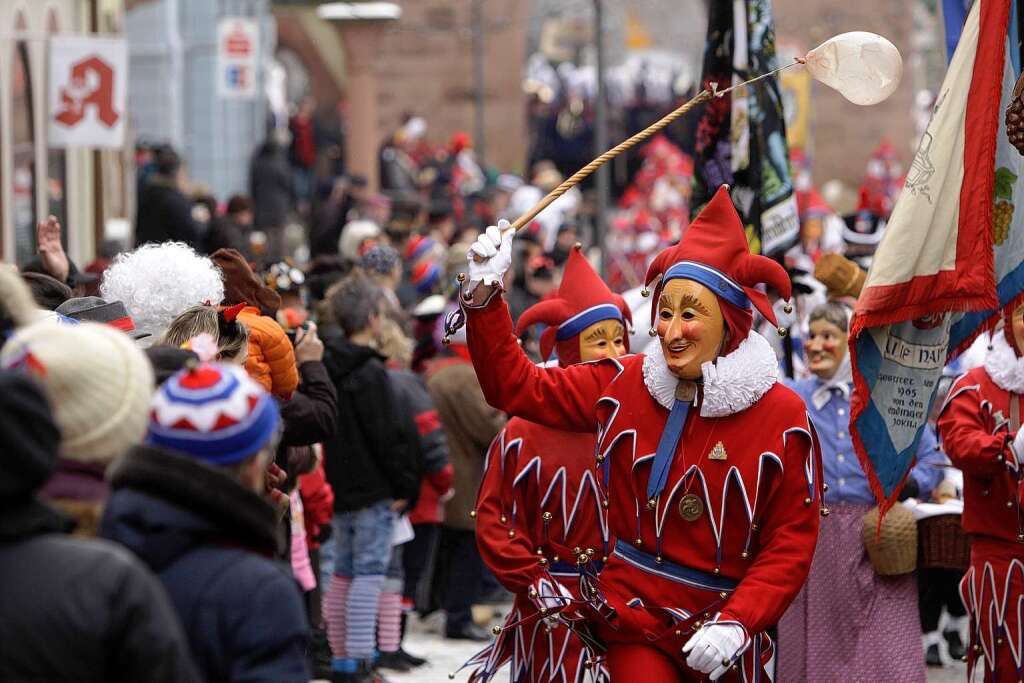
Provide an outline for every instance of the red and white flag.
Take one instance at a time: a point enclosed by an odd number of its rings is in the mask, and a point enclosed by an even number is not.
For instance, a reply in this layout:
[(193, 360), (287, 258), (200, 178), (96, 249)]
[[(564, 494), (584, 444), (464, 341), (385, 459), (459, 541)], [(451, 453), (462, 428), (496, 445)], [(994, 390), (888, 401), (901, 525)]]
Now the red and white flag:
[[(877, 499), (884, 505), (893, 503), (913, 462), (943, 368), (992, 318), (994, 312), (1021, 293), (1015, 278), (997, 277), (997, 260), (1001, 270), (1020, 265), (1024, 242), (993, 236), (993, 206), (1017, 181), (1020, 156), (1002, 153), (1009, 146), (1001, 122), (1008, 84), (1012, 89), (1013, 71), (1006, 59), (1010, 0), (978, 0), (971, 9), (936, 102), (932, 118), (920, 142), (905, 183), (877, 251), (852, 320), (850, 342), (854, 375), (851, 422), (854, 445)], [(996, 193), (997, 165), (999, 169), (1001, 193)]]

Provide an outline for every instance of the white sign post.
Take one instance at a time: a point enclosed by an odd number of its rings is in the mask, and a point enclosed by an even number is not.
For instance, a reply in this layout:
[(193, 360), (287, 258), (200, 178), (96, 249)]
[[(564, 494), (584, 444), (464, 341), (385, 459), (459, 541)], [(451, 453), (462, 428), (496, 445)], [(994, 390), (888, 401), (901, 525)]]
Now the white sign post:
[(49, 43), (48, 113), (48, 130), (49, 144), (54, 147), (80, 146), (102, 148), (119, 148), (124, 146), (127, 87), (127, 48), (124, 39), (69, 36), (54, 36)]
[(257, 21), (245, 18), (228, 17), (220, 20), (218, 26), (217, 49), (218, 53), (217, 66), (218, 96), (225, 98), (251, 99), (257, 95), (257, 53), (259, 32)]

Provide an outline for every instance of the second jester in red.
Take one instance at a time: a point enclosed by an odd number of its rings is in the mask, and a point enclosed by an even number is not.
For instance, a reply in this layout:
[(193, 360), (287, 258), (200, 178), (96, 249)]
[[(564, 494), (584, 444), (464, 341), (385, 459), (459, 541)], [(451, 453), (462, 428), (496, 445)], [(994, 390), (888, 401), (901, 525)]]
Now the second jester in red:
[[(588, 666), (596, 681), (606, 680), (603, 666), (586, 651), (584, 624), (544, 620), (539, 612), (549, 602), (567, 616), (582, 606), (580, 573), (598, 573), (612, 548), (594, 456), (597, 435), (559, 430), (514, 417), (491, 445), (476, 510), (478, 544), (485, 562), (503, 585), (516, 594), (515, 605), (492, 648), (479, 655), (475, 675), (484, 679), (508, 661), (512, 680), (528, 683), (583, 680)], [(577, 248), (570, 253), (559, 292), (522, 313), (515, 332), (520, 335), (537, 323), (547, 325), (540, 342), (542, 357), (547, 358), (555, 351), (559, 367), (623, 356), (628, 350), (627, 324), (631, 312), (623, 299), (609, 290)]]

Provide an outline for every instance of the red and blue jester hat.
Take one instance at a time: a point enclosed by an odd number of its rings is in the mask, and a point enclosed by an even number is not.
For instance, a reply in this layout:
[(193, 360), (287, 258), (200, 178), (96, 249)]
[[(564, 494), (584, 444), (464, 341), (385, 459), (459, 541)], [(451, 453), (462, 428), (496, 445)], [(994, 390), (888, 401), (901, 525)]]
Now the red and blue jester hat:
[[(523, 312), (517, 321), (516, 333), (519, 337), (530, 327), (536, 324), (548, 325), (540, 337), (541, 356), (546, 360), (550, 357), (552, 350), (556, 351), (560, 367), (566, 367), (580, 362), (579, 334), (592, 325), (607, 320), (619, 320), (628, 331), (632, 324), (631, 312), (623, 297), (612, 292), (591, 266), (578, 245), (570, 252), (559, 288), (552, 295)], [(628, 353), (628, 334), (625, 339)]]

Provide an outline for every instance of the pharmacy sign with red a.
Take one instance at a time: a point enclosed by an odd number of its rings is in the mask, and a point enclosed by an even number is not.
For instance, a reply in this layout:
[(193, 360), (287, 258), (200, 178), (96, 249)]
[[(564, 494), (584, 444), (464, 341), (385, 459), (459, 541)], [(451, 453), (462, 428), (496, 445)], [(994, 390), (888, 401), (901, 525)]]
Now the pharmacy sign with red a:
[(49, 144), (54, 147), (79, 146), (105, 148), (118, 148), (124, 145), (125, 115), (127, 88), (127, 52), (125, 40), (120, 39), (68, 36), (57, 36), (51, 39), (49, 47), (48, 110), (49, 123), (48, 130)]

